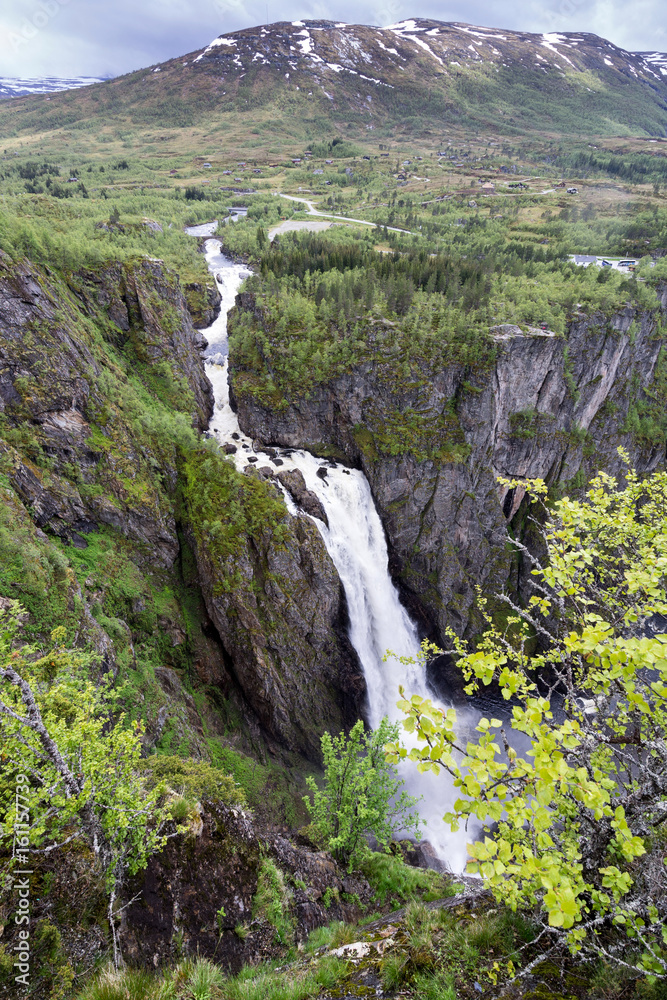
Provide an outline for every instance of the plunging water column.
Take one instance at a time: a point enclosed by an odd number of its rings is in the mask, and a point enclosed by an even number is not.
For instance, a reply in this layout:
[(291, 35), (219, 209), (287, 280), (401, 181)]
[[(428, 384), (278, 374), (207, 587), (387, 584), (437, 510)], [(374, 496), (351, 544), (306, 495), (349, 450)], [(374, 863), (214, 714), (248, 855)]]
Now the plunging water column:
[[(399, 684), (410, 694), (433, 697), (427, 685), (424, 667), (417, 660), (419, 641), (416, 629), (400, 600), (389, 573), (386, 538), (367, 480), (361, 471), (328, 464), (326, 478), (316, 475), (324, 463), (306, 451), (274, 449), (284, 470), (299, 469), (309, 489), (317, 495), (326, 510), (329, 526), (314, 518), (345, 589), (350, 619), (350, 638), (361, 663), (367, 684), (369, 723), (375, 727), (385, 714), (392, 721), (403, 718), (396, 706)], [(202, 332), (207, 339), (207, 374), (214, 388), (215, 412), (208, 428), (221, 444), (233, 443), (237, 449), (233, 457), (239, 471), (246, 468), (250, 458), (259, 458), (262, 465), (273, 466), (270, 455), (254, 451), (251, 439), (243, 434), (229, 402), (227, 316), (242, 282), (251, 272), (222, 255), (220, 242), (211, 238), (205, 245), (207, 263), (216, 280), (222, 298), (220, 315), (210, 327)], [(462, 831), (453, 835), (442, 821), (442, 815), (451, 807), (454, 794), (448, 775), (420, 775), (409, 762), (401, 767), (409, 792), (424, 796), (418, 809), (426, 824), (424, 834), (451, 871), (462, 871), (466, 860), (466, 843), (471, 835)], [(383, 659), (388, 649), (398, 656), (414, 658), (414, 665), (404, 666), (397, 658)], [(196, 228), (192, 235), (210, 235), (216, 226)], [(474, 724), (474, 718), (460, 719), (460, 726)], [(289, 510), (297, 512), (291, 499), (286, 495)]]

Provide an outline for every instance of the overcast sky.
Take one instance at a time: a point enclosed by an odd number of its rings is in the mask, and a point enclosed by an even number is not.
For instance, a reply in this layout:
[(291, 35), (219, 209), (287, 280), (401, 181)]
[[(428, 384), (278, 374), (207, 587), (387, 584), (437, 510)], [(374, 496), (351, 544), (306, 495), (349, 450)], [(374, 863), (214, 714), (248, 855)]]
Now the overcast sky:
[(418, 4), (404, 0), (286, 0), (280, 3), (272, 0), (210, 0), (0, 0), (0, 76), (105, 76), (116, 75), (198, 49), (222, 33), (281, 20), (320, 18), (384, 26), (409, 17), (428, 17), (440, 20), (531, 31), (592, 31), (627, 49), (667, 51), (667, 29), (663, 0), (528, 0), (516, 5), (496, 0), (457, 0), (439, 3), (423, 0)]

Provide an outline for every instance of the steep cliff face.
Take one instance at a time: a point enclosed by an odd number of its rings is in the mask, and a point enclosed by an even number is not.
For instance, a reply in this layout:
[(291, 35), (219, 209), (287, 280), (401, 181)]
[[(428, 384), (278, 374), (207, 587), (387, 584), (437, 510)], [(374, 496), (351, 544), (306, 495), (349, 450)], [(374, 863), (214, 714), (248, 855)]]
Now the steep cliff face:
[[(141, 259), (66, 277), (0, 256), (0, 596), (27, 602), (33, 627), (40, 637), (64, 622), (79, 643), (92, 643), (109, 669), (134, 690), (133, 711), (147, 723), (146, 743), (206, 757), (225, 724), (186, 692), (177, 674), (184, 668), (218, 699), (231, 699), (257, 737), (261, 728), (270, 740), (319, 762), (319, 737), (324, 730), (354, 723), (364, 694), (363, 677), (347, 636), (345, 603), (340, 581), (317, 530), (307, 517), (289, 515), (279, 491), (259, 477), (242, 476), (198, 435), (210, 418), (214, 401), (202, 360), (203, 337), (195, 329), (177, 278), (156, 261)], [(187, 491), (188, 469), (211, 466), (213, 479), (225, 489), (201, 510), (202, 477)], [(202, 525), (215, 521), (215, 539)]]
[[(196, 475), (190, 469), (188, 499), (191, 538), (207, 610), (234, 664), (235, 676), (266, 731), (284, 745), (319, 763), (319, 737), (326, 728), (338, 731), (358, 719), (365, 693), (363, 674), (347, 635), (347, 608), (340, 579), (315, 525), (305, 515), (291, 516), (284, 505), (281, 492), (253, 470), (248, 470), (233, 501), (249, 512), (246, 520), (238, 522), (233, 546), (216, 545), (216, 530), (200, 530), (217, 513), (224, 515), (222, 492), (210, 507), (201, 507), (201, 496), (211, 487), (209, 466), (202, 467)], [(251, 533), (249, 522), (259, 512), (263, 524)]]
[[(147, 560), (161, 567), (171, 567), (179, 551), (172, 501), (152, 470), (159, 457), (147, 455), (140, 434), (133, 434), (129, 425), (140, 416), (137, 401), (124, 391), (128, 381), (105, 349), (105, 338), (143, 367), (158, 396), (178, 393), (195, 426), (204, 427), (212, 411), (212, 391), (200, 364), (199, 349), (204, 341), (194, 328), (177, 282), (156, 262), (141, 260), (132, 265), (112, 265), (99, 272), (72, 277), (70, 287), (26, 264), (16, 264), (0, 254), (0, 406), (10, 442), (18, 448), (7, 456), (7, 474), (20, 499), (31, 508), (37, 526), (85, 547), (84, 535), (105, 524), (144, 546)], [(176, 473), (172, 448), (171, 460), (165, 460), (164, 473), (174, 481)], [(179, 372), (174, 386), (173, 370)]]
[[(600, 467), (617, 474), (623, 470), (616, 448), (624, 446), (637, 470), (650, 471), (665, 459), (665, 444), (643, 443), (623, 430), (631, 407), (645, 399), (645, 390), (652, 385), (661, 348), (657, 313), (628, 310), (611, 317), (577, 315), (563, 339), (547, 331), (506, 326), (493, 328), (497, 351), (494, 367), (477, 375), (457, 365), (434, 371), (414, 370), (410, 379), (397, 376), (395, 364), (359, 366), (304, 398), (271, 411), (234, 384), (241, 429), (266, 444), (304, 447), (316, 452), (337, 454), (366, 472), (386, 530), (403, 592), (441, 637), (448, 624), (463, 634), (470, 626), (476, 584), (493, 593), (506, 584), (512, 573), (512, 556), (503, 540), (507, 524), (519, 511), (523, 492), (498, 486), (497, 477), (543, 477), (550, 485), (562, 484), (575, 489)], [(663, 318), (667, 299), (667, 289), (660, 292)], [(421, 444), (429, 438), (429, 458)]]

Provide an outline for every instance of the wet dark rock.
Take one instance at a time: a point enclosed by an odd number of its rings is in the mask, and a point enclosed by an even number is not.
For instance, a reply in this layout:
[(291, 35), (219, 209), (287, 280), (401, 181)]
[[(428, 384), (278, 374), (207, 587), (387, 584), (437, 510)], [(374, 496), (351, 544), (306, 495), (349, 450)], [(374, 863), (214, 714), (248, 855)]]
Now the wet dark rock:
[(237, 453), (237, 446), (227, 442), (223, 447), (226, 454), (231, 455)]
[(430, 869), (439, 872), (447, 872), (447, 866), (438, 856), (434, 848), (430, 842), (426, 841), (413, 842), (413, 841), (406, 840), (400, 842), (401, 852), (406, 863), (413, 867), (424, 869)]
[(195, 282), (184, 285), (184, 292), (195, 327), (204, 329), (210, 327), (219, 313), (221, 296), (216, 284), (203, 284), (199, 282)]
[(317, 471), (316, 475), (322, 480), (326, 480), (328, 473), (328, 471), (326, 467), (320, 467)]
[(328, 520), (325, 509), (316, 494), (307, 489), (304, 477), (300, 470), (278, 472), (277, 477), (297, 505), (307, 513), (322, 520), (329, 527)]
[[(196, 556), (199, 576), (208, 614), (233, 665), (237, 683), (266, 733), (273, 739), (320, 765), (320, 736), (326, 730), (338, 732), (358, 719), (366, 693), (362, 669), (349, 639), (347, 606), (340, 580), (315, 523), (305, 516), (293, 517), (285, 511), (280, 545), (275, 545), (270, 531), (244, 539), (239, 552), (229, 556), (217, 555), (200, 542), (188, 528), (188, 535)], [(282, 499), (278, 486), (270, 487), (253, 466), (248, 467), (245, 474), (260, 479)], [(219, 581), (234, 579), (233, 587), (220, 588)]]
[[(370, 903), (372, 892), (363, 878), (349, 878), (326, 853), (297, 844), (255, 824), (250, 814), (219, 802), (207, 802), (192, 824), (192, 830), (169, 840), (163, 851), (149, 860), (148, 867), (128, 888), (128, 899), (140, 892), (141, 896), (123, 914), (121, 941), (125, 961), (151, 968), (170, 965), (176, 958), (199, 955), (210, 958), (235, 973), (245, 964), (277, 957), (285, 951), (276, 940), (275, 929), (261, 916), (253, 917), (253, 902), (262, 858), (268, 854), (282, 872), (288, 894), (285, 901), (294, 922), (294, 939), (302, 942), (311, 931), (334, 920), (355, 920), (361, 912), (357, 906), (340, 901), (340, 892), (355, 893), (363, 905)], [(329, 889), (329, 908), (323, 903)], [(237, 935), (236, 928), (243, 927), (246, 933)]]

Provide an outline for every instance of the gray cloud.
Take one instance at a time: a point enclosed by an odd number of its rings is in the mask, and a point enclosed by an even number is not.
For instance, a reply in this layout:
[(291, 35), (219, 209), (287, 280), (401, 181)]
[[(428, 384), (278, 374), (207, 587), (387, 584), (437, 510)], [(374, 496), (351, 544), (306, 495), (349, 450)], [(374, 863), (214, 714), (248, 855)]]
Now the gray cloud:
[(0, 17), (0, 76), (78, 75), (115, 75), (162, 61), (203, 47), (218, 34), (268, 22), (301, 18), (327, 18), (349, 22), (381, 25), (416, 16), (530, 31), (586, 31), (596, 33), (629, 50), (667, 50), (667, 30), (661, 16), (662, 0), (560, 0), (528, 0), (512, 8), (495, 0), (453, 0), (445, 4), (424, 0), (417, 8), (406, 0), (334, 0), (291, 0), (279, 4), (272, 0), (172, 0), (33, 0), (4, 0)]

